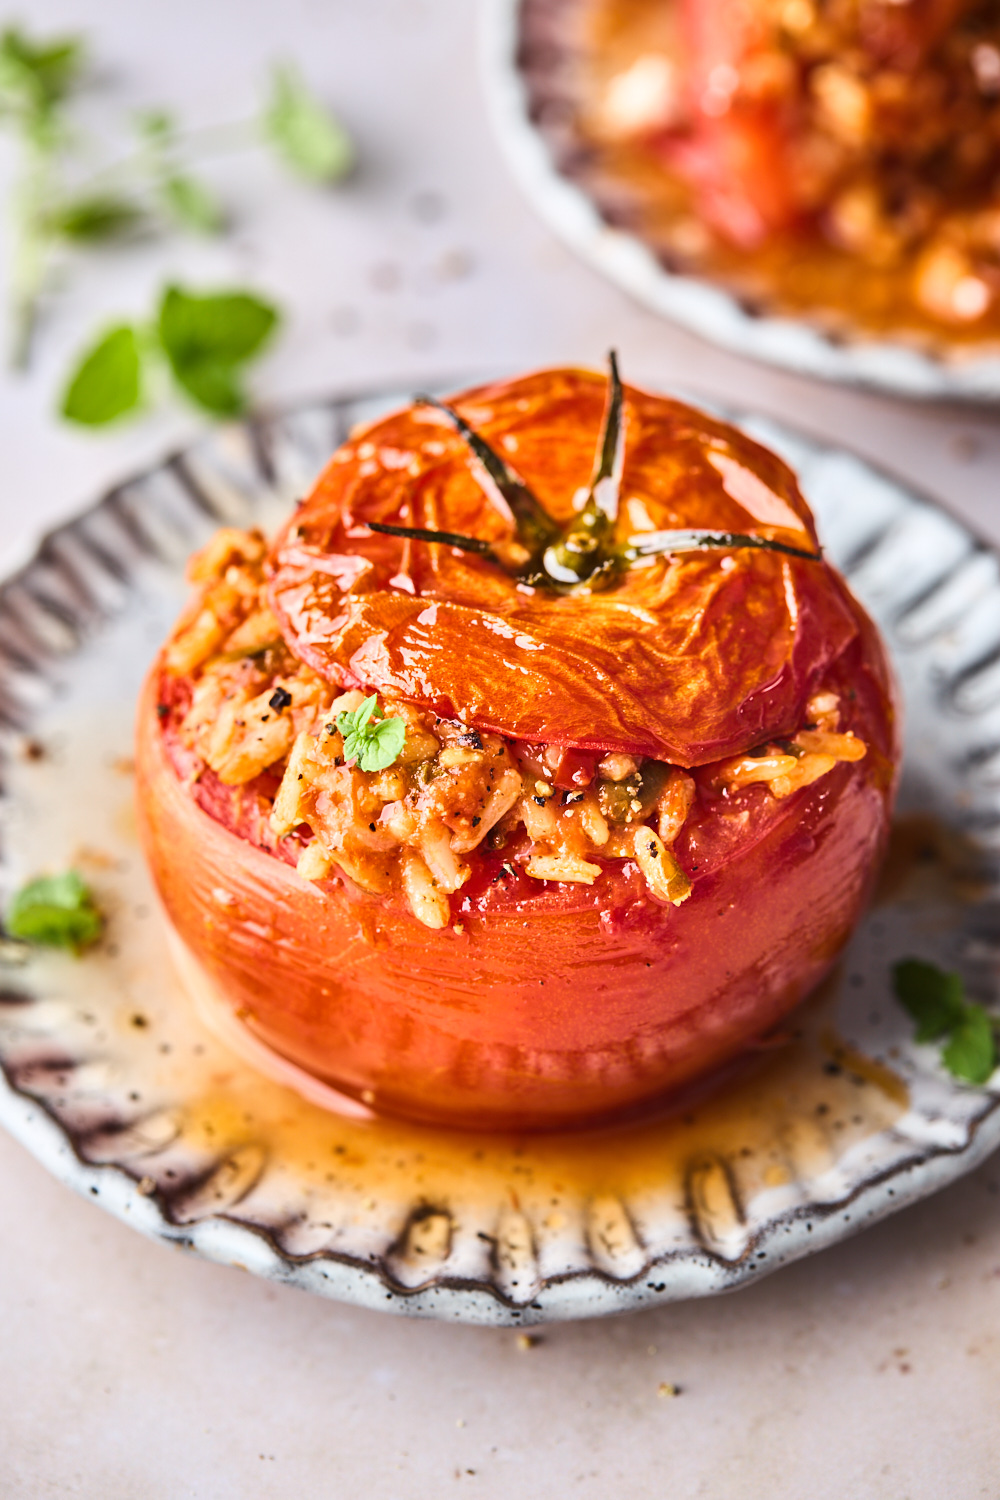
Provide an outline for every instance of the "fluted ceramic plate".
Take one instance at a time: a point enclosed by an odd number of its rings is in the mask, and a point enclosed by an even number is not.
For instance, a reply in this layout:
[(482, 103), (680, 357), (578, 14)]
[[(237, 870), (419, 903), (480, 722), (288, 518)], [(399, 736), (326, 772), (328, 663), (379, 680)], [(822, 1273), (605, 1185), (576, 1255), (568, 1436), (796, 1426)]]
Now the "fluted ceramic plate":
[[(938, 358), (908, 343), (859, 335), (851, 340), (835, 339), (804, 319), (756, 313), (726, 290), (696, 276), (669, 272), (639, 235), (610, 224), (586, 189), (580, 145), (572, 130), (572, 83), (555, 59), (562, 40), (540, 38), (534, 51), (545, 54), (546, 78), (542, 98), (535, 99), (521, 64), (524, 41), (521, 18), (523, 0), (481, 0), (481, 73), (495, 132), (511, 171), (536, 212), (571, 249), (640, 302), (703, 337), (733, 351), (816, 377), (875, 388), (903, 396), (992, 402), (1000, 398), (1000, 356), (944, 347)], [(545, 27), (555, 34), (559, 18)], [(563, 9), (572, 9), (573, 0), (564, 0)]]
[(111, 491), (89, 512), (47, 537), (34, 561), (0, 590), (0, 733), (4, 763), (2, 875), (7, 891), (42, 870), (81, 869), (109, 917), (105, 940), (84, 958), (2, 949), (0, 984), (0, 1120), (60, 1179), (145, 1234), (331, 1297), (413, 1314), (503, 1325), (585, 1317), (733, 1289), (829, 1243), (961, 1176), (1000, 1142), (1000, 1074), (985, 1088), (959, 1086), (939, 1065), (937, 1048), (913, 1045), (911, 1025), (891, 995), (890, 965), (901, 956), (919, 955), (962, 972), (973, 996), (992, 1004), (1000, 972), (996, 869), (1000, 838), (1000, 576), (996, 557), (953, 519), (850, 457), (748, 418), (750, 432), (783, 451), (799, 471), (827, 549), (886, 632), (904, 690), (907, 740), (899, 825), (884, 891), (834, 976), (783, 1036), (682, 1111), (608, 1130), (519, 1138), (441, 1132), (318, 1103), (293, 1073), (271, 1078), (204, 1020), (203, 995), (180, 978), (134, 835), (131, 752), (133, 708), (141, 677), (185, 596), (183, 560), (221, 524), (274, 526), (353, 424), (405, 399), (391, 394), (375, 400), (339, 400), (215, 432), (181, 455)]

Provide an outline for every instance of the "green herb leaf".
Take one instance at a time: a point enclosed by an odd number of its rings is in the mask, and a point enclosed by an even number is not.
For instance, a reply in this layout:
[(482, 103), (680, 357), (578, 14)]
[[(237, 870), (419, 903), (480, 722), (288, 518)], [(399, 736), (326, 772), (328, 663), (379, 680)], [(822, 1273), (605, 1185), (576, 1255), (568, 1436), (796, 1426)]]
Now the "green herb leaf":
[(941, 1058), (944, 1065), (956, 1077), (973, 1084), (983, 1084), (990, 1078), (997, 1064), (995, 1039), (990, 1017), (981, 1005), (969, 1004), (964, 1007), (962, 1016), (952, 1030), (950, 1040), (942, 1051)]
[(946, 973), (933, 964), (910, 957), (896, 964), (893, 971), (895, 993), (907, 1011), (917, 1024), (915, 1040), (920, 1043), (932, 1041), (952, 1030), (961, 1021), (965, 1008), (964, 988), (960, 975)]
[(245, 408), (245, 398), (239, 379), (239, 367), (257, 355), (280, 321), (276, 307), (247, 292), (236, 291), (206, 295), (194, 295), (175, 285), (165, 291), (159, 311), (158, 335), (177, 382), (197, 404), (217, 415), (236, 416)]
[(981, 1005), (966, 1001), (963, 982), (959, 975), (945, 972), (932, 963), (910, 958), (897, 963), (892, 971), (896, 995), (917, 1024), (915, 1038), (916, 1042), (928, 1042), (946, 1035), (948, 1039), (941, 1052), (941, 1062), (955, 1077), (973, 1084), (981, 1084), (987, 1081), (997, 1065), (997, 1053), (992, 1018)]
[(174, 116), (166, 110), (159, 107), (138, 112), (134, 117), (136, 129), (145, 140), (158, 146), (162, 146), (172, 142), (177, 132)]
[(60, 875), (36, 879), (20, 889), (14, 896), (7, 914), (6, 929), (11, 936), (31, 943), (66, 948), (79, 952), (97, 940), (103, 928), (103, 920), (86, 885), (76, 871), (70, 870)]
[(257, 354), (278, 323), (279, 316), (275, 307), (249, 292), (238, 290), (209, 294), (193, 294), (178, 286), (171, 286), (164, 292), (159, 315), (159, 331), (161, 342), (171, 361), (181, 366), (207, 359), (229, 364), (243, 363)]
[(198, 180), (187, 175), (173, 174), (164, 179), (161, 186), (161, 193), (166, 210), (177, 223), (202, 233), (216, 233), (222, 228), (224, 221), (222, 210), (214, 195)]
[(398, 717), (386, 718), (377, 705), (377, 695), (372, 694), (355, 711), (339, 713), (336, 720), (337, 728), (344, 737), (344, 754), (347, 761), (356, 760), (362, 771), (369, 772), (385, 769), (394, 764), (403, 748), (406, 730), (405, 720)]
[(136, 129), (145, 147), (154, 188), (167, 215), (180, 226), (203, 233), (216, 233), (224, 227), (224, 215), (215, 195), (199, 180), (178, 167), (177, 158), (184, 146), (174, 116), (162, 108), (140, 112), (135, 118)]
[(175, 376), (187, 396), (205, 411), (219, 417), (237, 417), (246, 409), (246, 397), (237, 368), (231, 365), (207, 361), (188, 366), (182, 371), (175, 369)]
[(64, 99), (79, 79), (85, 60), (84, 45), (79, 38), (66, 36), (43, 44), (34, 43), (19, 27), (10, 26), (0, 34), (0, 97), (6, 95), (36, 111), (47, 112)]
[(83, 356), (71, 378), (62, 401), (61, 412), (67, 420), (86, 426), (102, 426), (132, 410), (138, 405), (141, 397), (141, 360), (138, 335), (131, 325), (121, 325), (110, 330)]
[(45, 225), (49, 232), (75, 242), (94, 243), (120, 236), (134, 229), (144, 217), (142, 210), (137, 204), (123, 197), (111, 195), (99, 195), (68, 202), (45, 217)]
[(273, 71), (271, 93), (263, 118), (264, 131), (287, 164), (299, 175), (313, 182), (330, 183), (346, 175), (354, 164), (354, 147), (344, 128), (310, 92), (297, 68), (288, 63), (277, 66)]

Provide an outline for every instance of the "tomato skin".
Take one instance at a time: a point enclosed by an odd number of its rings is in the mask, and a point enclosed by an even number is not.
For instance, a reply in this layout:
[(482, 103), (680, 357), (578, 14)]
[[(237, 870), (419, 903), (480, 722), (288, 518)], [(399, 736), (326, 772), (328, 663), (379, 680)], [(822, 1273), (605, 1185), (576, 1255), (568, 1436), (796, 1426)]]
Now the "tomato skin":
[(871, 746), (865, 761), (842, 765), (781, 803), (756, 786), (733, 800), (735, 842), (721, 839), (719, 809), (707, 803), (675, 847), (695, 887), (682, 907), (662, 906), (649, 897), (634, 865), (618, 861), (592, 889), (485, 875), (454, 901), (463, 930), (430, 931), (415, 920), (398, 897), (369, 897), (343, 879), (310, 885), (285, 862), (236, 834), (196, 804), (176, 772), (157, 711), (162, 673), (155, 667), (140, 703), (137, 746), (138, 804), (142, 839), (168, 915), (179, 935), (250, 1030), (276, 1052), (354, 1097), (374, 1095), (375, 1107), (423, 1121), (472, 1128), (546, 1129), (614, 1116), (722, 1065), (784, 1017), (830, 968), (864, 905), (885, 840), (893, 785), (893, 731), (883, 663), (870, 625), (844, 665), (844, 681), (859, 681), (851, 723)]

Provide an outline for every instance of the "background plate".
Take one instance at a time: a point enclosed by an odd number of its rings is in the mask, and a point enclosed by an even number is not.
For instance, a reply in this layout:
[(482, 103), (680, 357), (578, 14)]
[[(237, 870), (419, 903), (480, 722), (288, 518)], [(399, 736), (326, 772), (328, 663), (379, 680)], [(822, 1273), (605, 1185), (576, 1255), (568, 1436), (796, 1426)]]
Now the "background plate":
[(110, 917), (105, 941), (85, 958), (5, 950), (0, 985), (0, 1120), (58, 1177), (147, 1234), (323, 1295), (415, 1314), (498, 1324), (586, 1317), (735, 1288), (961, 1176), (1000, 1141), (1000, 1074), (988, 1088), (959, 1087), (938, 1065), (936, 1048), (914, 1046), (911, 1026), (890, 994), (890, 963), (912, 953), (961, 970), (974, 997), (994, 1002), (1000, 973), (996, 870), (1000, 838), (1000, 574), (996, 557), (954, 520), (852, 458), (751, 418), (741, 423), (797, 467), (828, 550), (887, 634), (904, 692), (908, 741), (896, 841), (881, 902), (859, 929), (836, 975), (796, 1018), (797, 1031), (680, 1114), (613, 1129), (527, 1138), (460, 1135), (320, 1107), (283, 1082), (261, 1075), (210, 1028), (171, 961), (166, 932), (134, 838), (130, 753), (135, 696), (144, 671), (184, 600), (183, 559), (221, 523), (273, 527), (354, 424), (408, 399), (399, 393), (309, 406), (265, 421), (221, 429), (157, 468), (116, 488), (88, 513), (47, 537), (34, 561), (0, 590), (0, 744), (4, 760), (2, 880), (7, 891), (38, 871), (78, 866)]
[[(640, 302), (707, 339), (736, 352), (815, 377), (872, 387), (903, 396), (992, 402), (1000, 398), (1000, 357), (956, 353), (955, 358), (935, 358), (905, 344), (859, 337), (857, 341), (836, 342), (805, 321), (749, 313), (732, 294), (706, 281), (667, 271), (640, 237), (609, 225), (587, 193), (558, 168), (560, 125), (557, 99), (550, 103), (551, 128), (541, 129), (533, 122), (525, 77), (519, 66), (521, 0), (482, 0), (481, 67), (487, 101), (495, 132), (513, 175), (538, 214), (571, 249)], [(574, 154), (567, 144), (567, 161)]]

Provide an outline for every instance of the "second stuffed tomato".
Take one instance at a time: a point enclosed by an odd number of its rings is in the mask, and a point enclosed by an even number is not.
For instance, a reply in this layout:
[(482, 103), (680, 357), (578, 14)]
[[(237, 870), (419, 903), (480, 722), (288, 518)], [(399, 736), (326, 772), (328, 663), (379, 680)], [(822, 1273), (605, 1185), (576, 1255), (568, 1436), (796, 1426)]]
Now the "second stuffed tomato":
[(548, 371), (413, 406), (352, 435), (270, 548), (258, 534), (223, 530), (191, 565), (196, 594), (148, 679), (138, 722), (139, 806), (146, 850), (173, 926), (244, 1025), (281, 1056), (378, 1109), (465, 1127), (547, 1128), (613, 1116), (719, 1067), (776, 1024), (830, 969), (863, 907), (886, 838), (897, 756), (890, 678), (875, 629), (820, 553), (811, 516), (786, 465), (733, 429), (674, 401), (620, 386), (613, 363), (609, 378), (576, 369)]

